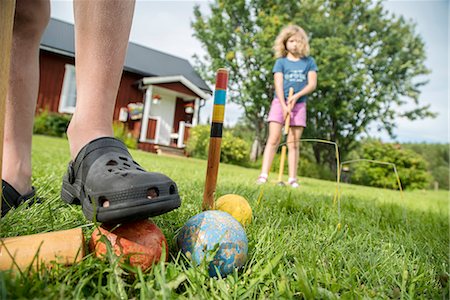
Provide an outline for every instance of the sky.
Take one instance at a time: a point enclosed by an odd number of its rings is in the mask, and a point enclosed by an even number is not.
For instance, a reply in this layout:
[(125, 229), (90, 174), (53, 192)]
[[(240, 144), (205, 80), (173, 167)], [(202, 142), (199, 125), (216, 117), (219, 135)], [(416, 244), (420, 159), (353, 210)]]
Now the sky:
[[(450, 9), (449, 0), (426, 0), (422, 1), (414, 0), (389, 0), (384, 2), (385, 8), (396, 15), (403, 15), (406, 19), (416, 23), (416, 32), (424, 39), (427, 58), (424, 64), (433, 72), (426, 77), (430, 82), (421, 89), (420, 104), (431, 104), (431, 111), (438, 113), (437, 118), (412, 121), (399, 118), (397, 122), (398, 126), (394, 132), (397, 136), (395, 141), (408, 142), (449, 143), (449, 138), (449, 45), (450, 41), (449, 22)], [(206, 53), (202, 48), (200, 43), (193, 35), (193, 30), (190, 25), (193, 18), (193, 8), (197, 3), (203, 12), (208, 13), (208, 1), (167, 1), (137, 0), (130, 38), (132, 42), (187, 59), (194, 65), (193, 54), (201, 56)], [(71, 23), (74, 23), (72, 0), (51, 0), (51, 17)], [(225, 125), (234, 125), (243, 111), (236, 104), (228, 103), (225, 114)], [(212, 110), (212, 101), (208, 101), (199, 119), (205, 123)], [(393, 141), (386, 133), (378, 133), (373, 129), (368, 131), (371, 137), (377, 137), (385, 141)], [(317, 82), (320, 86), (320, 74)]]

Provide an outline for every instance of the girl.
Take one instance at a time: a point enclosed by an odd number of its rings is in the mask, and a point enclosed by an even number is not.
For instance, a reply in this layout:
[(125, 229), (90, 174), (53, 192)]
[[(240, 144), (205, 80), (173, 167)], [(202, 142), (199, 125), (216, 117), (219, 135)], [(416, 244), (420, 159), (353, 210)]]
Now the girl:
[[(282, 29), (275, 41), (274, 47), (275, 53), (277, 59), (273, 68), (275, 93), (268, 116), (269, 128), (269, 137), (264, 151), (261, 175), (257, 179), (257, 184), (262, 184), (267, 182), (268, 174), (275, 154), (280, 142), (281, 133), (287, 115), (291, 113), (290, 124), (290, 128), (287, 141), (288, 153), (288, 167), (289, 177), (288, 182), (291, 187), (295, 188), (299, 187), (297, 180), (297, 173), (299, 153), (299, 141), (306, 125), (306, 107), (307, 95), (311, 93), (315, 90), (317, 81), (317, 66), (313, 58), (309, 56), (309, 47), (308, 38), (305, 32), (301, 27), (294, 25), (288, 25)], [(288, 91), (292, 86), (294, 89), (294, 95), (288, 99)]]

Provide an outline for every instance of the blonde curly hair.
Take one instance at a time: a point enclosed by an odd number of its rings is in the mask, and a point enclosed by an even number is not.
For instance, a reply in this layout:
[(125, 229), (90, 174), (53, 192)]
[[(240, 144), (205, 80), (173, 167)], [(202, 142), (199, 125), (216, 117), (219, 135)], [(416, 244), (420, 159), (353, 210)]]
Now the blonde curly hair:
[(305, 57), (309, 55), (310, 50), (308, 38), (306, 33), (302, 27), (295, 25), (287, 25), (281, 30), (276, 39), (273, 48), (275, 52), (275, 57), (278, 58), (287, 56), (288, 52), (286, 48), (286, 43), (289, 38), (298, 33), (300, 33), (302, 44), (300, 48), (300, 57)]

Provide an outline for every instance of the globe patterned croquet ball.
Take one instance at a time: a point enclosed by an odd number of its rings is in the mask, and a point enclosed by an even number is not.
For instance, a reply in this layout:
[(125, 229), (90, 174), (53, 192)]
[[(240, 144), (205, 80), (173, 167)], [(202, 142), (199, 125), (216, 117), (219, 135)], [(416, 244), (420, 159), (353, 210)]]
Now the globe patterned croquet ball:
[[(122, 261), (128, 261), (131, 266), (140, 266), (142, 270), (149, 270), (152, 265), (160, 261), (163, 251), (167, 252), (168, 248), (166, 238), (160, 229), (150, 220), (141, 220), (122, 224), (118, 227), (114, 226), (109, 227), (105, 224), (93, 231), (89, 245), (89, 249), (98, 257), (105, 257), (107, 251), (107, 247), (101, 238), (103, 234), (108, 239), (111, 244), (112, 249), (117, 256), (122, 256)], [(167, 261), (168, 256), (166, 253), (165, 257)]]
[(215, 253), (214, 257), (209, 264), (209, 275), (213, 277), (218, 275), (217, 269), (221, 276), (225, 276), (230, 273), (236, 268), (242, 267), (247, 259), (248, 243), (247, 237), (241, 224), (229, 214), (222, 211), (211, 210), (200, 213), (188, 220), (181, 230), (177, 238), (178, 245), (182, 252), (197, 265), (201, 263), (210, 252), (211, 255)]
[(244, 226), (250, 224), (252, 219), (252, 210), (249, 204), (245, 198), (239, 195), (233, 194), (228, 194), (223, 196), (222, 196), (216, 201), (215, 205), (215, 209), (227, 212), (230, 214)]

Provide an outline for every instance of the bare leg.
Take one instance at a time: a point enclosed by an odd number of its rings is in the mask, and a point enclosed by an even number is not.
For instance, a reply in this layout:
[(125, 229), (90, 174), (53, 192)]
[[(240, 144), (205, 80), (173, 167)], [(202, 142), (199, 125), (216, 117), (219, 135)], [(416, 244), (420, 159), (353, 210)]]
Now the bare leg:
[(111, 1), (99, 0), (94, 1), (74, 0), (76, 61), (77, 99), (76, 110), (67, 131), (70, 145), (71, 157), (75, 158), (81, 148), (93, 139), (113, 135), (112, 124), (115, 101), (121, 77), (131, 26), (134, 8), (134, 0), (115, 0)]
[(262, 169), (261, 174), (268, 174), (270, 170), (273, 160), (275, 154), (278, 148), (280, 141), (281, 134), (281, 130), (283, 126), (282, 124), (275, 122), (270, 122), (269, 125), (269, 135), (264, 152), (263, 157)]
[(31, 154), (32, 132), (36, 103), (39, 85), (39, 45), (41, 37), (47, 25), (50, 14), (50, 5), (48, 0), (17, 0), (14, 23), (9, 84), (6, 105), (4, 146), (2, 174), (3, 179), (13, 186), (21, 195), (31, 191)]
[(299, 141), (302, 135), (304, 128), (305, 127), (291, 127), (289, 132), (287, 141), (288, 143), (288, 169), (289, 177), (292, 178), (297, 178), (298, 163), (299, 157), (300, 148), (299, 147), (300, 142)]

